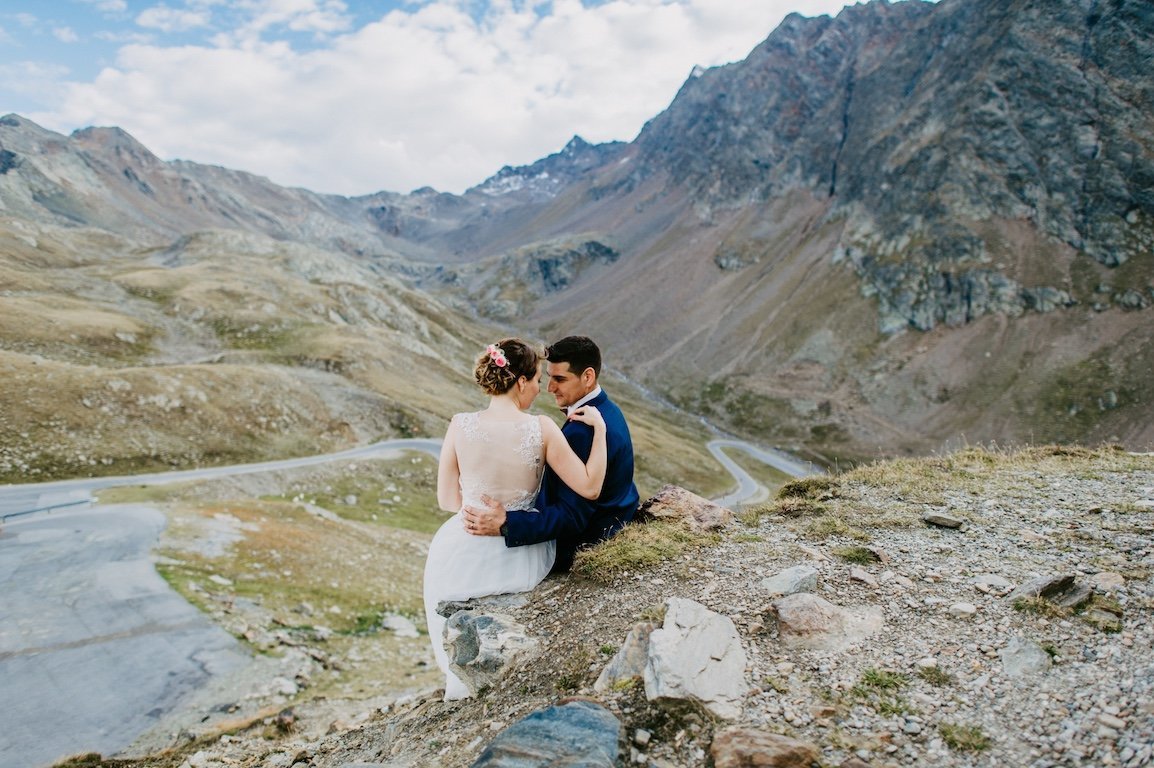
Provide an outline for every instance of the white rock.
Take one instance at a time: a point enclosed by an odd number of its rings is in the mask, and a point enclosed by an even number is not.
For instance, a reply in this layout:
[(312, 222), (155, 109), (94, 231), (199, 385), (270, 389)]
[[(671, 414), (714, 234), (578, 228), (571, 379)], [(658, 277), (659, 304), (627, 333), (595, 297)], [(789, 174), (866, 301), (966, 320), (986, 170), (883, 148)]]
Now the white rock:
[(746, 656), (733, 622), (727, 617), (709, 610), (697, 602), (681, 598), (671, 598), (666, 601), (667, 608), (663, 625), (649, 635), (649, 660), (643, 677), (648, 700), (669, 699), (698, 701), (712, 714), (723, 719), (737, 719), (742, 713), (742, 704), (749, 687), (745, 679)]
[(976, 606), (970, 603), (960, 602), (951, 605), (947, 610), (951, 615), (958, 618), (969, 618), (975, 616), (978, 610)]
[(819, 571), (811, 565), (802, 564), (788, 568), (762, 581), (762, 586), (770, 595), (783, 596), (803, 592), (812, 592), (817, 588)]

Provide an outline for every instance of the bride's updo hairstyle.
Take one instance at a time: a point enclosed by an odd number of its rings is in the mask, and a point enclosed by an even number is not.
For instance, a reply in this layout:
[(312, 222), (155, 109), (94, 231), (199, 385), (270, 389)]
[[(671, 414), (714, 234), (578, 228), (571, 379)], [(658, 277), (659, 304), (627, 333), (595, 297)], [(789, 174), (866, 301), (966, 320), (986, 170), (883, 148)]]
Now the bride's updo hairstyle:
[(478, 359), (474, 371), (475, 379), (487, 395), (500, 395), (510, 390), (521, 376), (532, 379), (539, 373), (540, 353), (517, 338), (508, 338), (488, 346)]

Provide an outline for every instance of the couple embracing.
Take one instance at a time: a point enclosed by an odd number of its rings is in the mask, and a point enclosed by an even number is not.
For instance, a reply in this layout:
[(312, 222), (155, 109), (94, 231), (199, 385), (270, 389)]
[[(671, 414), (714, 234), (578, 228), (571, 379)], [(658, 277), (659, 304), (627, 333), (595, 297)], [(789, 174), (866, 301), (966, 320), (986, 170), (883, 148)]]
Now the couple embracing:
[[(576, 550), (611, 536), (632, 520), (640, 499), (633, 481), (634, 460), (631, 438), (624, 416), (598, 385), (602, 359), (598, 347), (587, 337), (571, 335), (547, 347), (543, 355), (519, 339), (506, 339), (488, 347), (478, 360), (473, 375), (490, 400), (486, 410), (453, 416), (441, 449), (438, 476), (438, 503), (443, 510), (457, 513), (443, 524), (431, 542), (424, 574), (424, 596), (429, 632), (437, 662), (446, 677), (445, 700), (467, 698), (471, 693), (450, 669), (442, 638), (445, 619), (436, 613), (437, 602), (532, 590), (547, 574), (569, 570)], [(541, 358), (547, 360), (548, 390), (566, 416), (563, 428), (550, 418), (526, 413), (541, 390)]]

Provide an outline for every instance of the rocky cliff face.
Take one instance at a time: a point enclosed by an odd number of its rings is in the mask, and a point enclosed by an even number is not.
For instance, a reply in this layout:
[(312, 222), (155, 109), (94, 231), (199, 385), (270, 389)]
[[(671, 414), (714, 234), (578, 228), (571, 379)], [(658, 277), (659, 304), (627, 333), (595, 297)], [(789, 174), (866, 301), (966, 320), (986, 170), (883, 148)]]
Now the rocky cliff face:
[[(849, 7), (835, 19), (790, 17), (743, 62), (699, 74), (688, 81), (670, 109), (652, 122), (638, 139), (640, 175), (662, 172), (717, 208), (773, 198), (798, 187), (830, 201), (830, 216), (846, 222), (837, 257), (847, 259), (861, 277), (863, 290), (878, 298), (885, 328), (961, 325), (987, 313), (1018, 314), (1089, 301), (1095, 288), (1071, 273), (1085, 258), (1113, 269), (1135, 259), (1148, 261), (1154, 244), (1154, 126), (1148, 118), (1154, 103), (1148, 62), (1154, 54), (1152, 11), (1147, 3), (983, 1), (877, 4)], [(1151, 303), (1150, 268), (1115, 273), (1108, 302), (1143, 308)], [(1051, 270), (1020, 264), (1025, 257), (1011, 240), (1015, 231), (1028, 233), (1029, 247)]]

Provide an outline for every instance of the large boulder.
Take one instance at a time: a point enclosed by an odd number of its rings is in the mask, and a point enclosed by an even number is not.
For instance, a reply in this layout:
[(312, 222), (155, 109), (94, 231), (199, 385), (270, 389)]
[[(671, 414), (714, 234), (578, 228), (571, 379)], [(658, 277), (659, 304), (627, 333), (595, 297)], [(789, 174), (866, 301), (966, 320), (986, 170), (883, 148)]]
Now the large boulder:
[(852, 609), (841, 607), (810, 593), (800, 592), (771, 602), (771, 608), (776, 618), (779, 636), (783, 642), (793, 646), (832, 651), (840, 650), (877, 632), (883, 624), (881, 610), (868, 606)]
[(741, 715), (743, 702), (749, 688), (745, 678), (746, 656), (732, 620), (689, 599), (671, 598), (666, 601), (667, 610), (662, 627), (653, 630), (649, 637), (649, 659), (644, 675), (646, 697), (652, 701), (686, 701), (698, 704), (714, 716), (723, 719), (736, 719)]
[(444, 639), (451, 669), (474, 695), (484, 688), (493, 684), (519, 659), (537, 649), (539, 641), (528, 634), (525, 628), (509, 615), (495, 612), (482, 613), (471, 610), (459, 610), (451, 615), (446, 623)]
[(532, 713), (506, 729), (493, 740), (473, 764), (471, 768), (616, 768), (624, 734), (622, 724), (610, 711), (595, 702), (575, 700)]
[(637, 512), (637, 519), (642, 522), (657, 520), (662, 521), (684, 521), (693, 531), (702, 532), (721, 529), (733, 519), (733, 511), (680, 487), (670, 484), (663, 487), (652, 497), (642, 503)]

